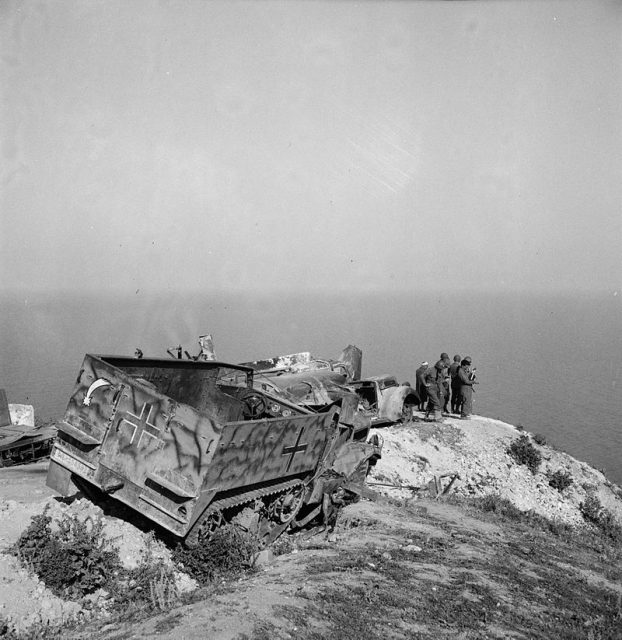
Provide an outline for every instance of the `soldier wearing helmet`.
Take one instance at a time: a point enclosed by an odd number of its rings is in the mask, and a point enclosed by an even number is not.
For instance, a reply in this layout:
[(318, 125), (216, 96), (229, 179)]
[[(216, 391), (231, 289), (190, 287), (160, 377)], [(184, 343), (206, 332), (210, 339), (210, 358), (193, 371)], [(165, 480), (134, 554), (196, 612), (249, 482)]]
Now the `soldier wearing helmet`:
[(473, 385), (478, 383), (475, 378), (474, 369), (471, 368), (472, 359), (468, 356), (461, 361), (461, 365), (458, 374), (460, 385), (461, 419), (469, 420), (472, 412), (472, 403)]

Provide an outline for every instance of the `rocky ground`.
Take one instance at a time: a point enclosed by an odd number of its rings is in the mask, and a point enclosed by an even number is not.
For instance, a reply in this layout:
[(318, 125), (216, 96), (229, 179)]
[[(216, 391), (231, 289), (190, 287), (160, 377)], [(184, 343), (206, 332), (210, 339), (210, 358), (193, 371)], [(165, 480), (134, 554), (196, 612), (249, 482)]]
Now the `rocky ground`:
[[(447, 418), (441, 423), (419, 421), (406, 426), (399, 425), (377, 431), (384, 439), (383, 459), (371, 475), (370, 482), (427, 487), (434, 477), (459, 475), (450, 491), (461, 496), (480, 496), (496, 494), (506, 498), (523, 511), (532, 510), (548, 518), (571, 524), (580, 524), (584, 521), (579, 508), (588, 496), (594, 496), (622, 522), (622, 491), (601, 473), (589, 465), (547, 445), (539, 445), (530, 434), (526, 434), (530, 442), (542, 456), (542, 464), (535, 475), (524, 465), (517, 464), (507, 452), (508, 445), (525, 432), (501, 421), (475, 415), (471, 420), (466, 421), (455, 418)], [(561, 493), (549, 484), (549, 477), (558, 470), (573, 478), (573, 483)], [(409, 491), (376, 486), (392, 495), (408, 497)], [(446, 487), (449, 477), (441, 482)]]
[[(587, 529), (579, 506), (592, 495), (622, 523), (622, 492), (595, 469), (545, 445), (536, 445), (543, 462), (535, 474), (508, 455), (507, 448), (522, 433), (510, 425), (480, 416), (467, 421), (449, 418), (442, 424), (416, 420), (411, 423), (378, 430), (384, 440), (383, 457), (368, 479), (374, 494), (345, 510), (334, 533), (329, 536), (297, 536), (283, 545), (284, 552), (248, 576), (195, 591), (192, 600), (170, 612), (129, 622), (96, 616), (94, 603), (68, 602), (52, 595), (35, 576), (12, 556), (0, 554), (0, 618), (8, 629), (25, 632), (33, 626), (73, 621), (78, 626), (63, 633), (63, 637), (108, 639), (133, 638), (321, 638), (404, 637), (441, 638), (622, 637), (622, 562), (618, 553), (606, 552), (595, 543), (582, 548), (556, 538), (553, 542), (528, 524), (499, 522), (455, 504), (456, 498), (501, 495), (523, 511), (532, 511), (554, 521)], [(170, 554), (163, 545), (123, 520), (108, 517), (85, 499), (68, 505), (56, 500), (45, 486), (46, 463), (37, 464), (0, 470), (0, 551), (6, 551), (28, 525), (31, 517), (47, 508), (56, 522), (66, 514), (80, 518), (103, 518), (106, 535), (116, 541), (124, 565), (134, 567), (147, 552), (170, 562)], [(554, 635), (576, 596), (595, 609), (582, 612), (583, 635)], [(560, 469), (572, 477), (572, 484), (561, 492), (549, 485), (549, 476)], [(191, 579), (177, 572), (179, 592), (191, 592), (195, 586)], [(350, 615), (366, 622), (364, 628), (340, 619), (339, 614), (357, 605)], [(565, 605), (557, 599), (553, 579), (566, 583)], [(620, 635), (608, 632), (619, 622), (609, 618), (619, 610)], [(456, 478), (445, 498), (435, 499), (438, 490), (443, 491)], [(398, 609), (400, 624), (385, 626)], [(412, 609), (403, 601), (405, 593), (417, 606)], [(614, 604), (603, 612), (597, 608), (611, 600)], [(516, 604), (523, 605), (524, 615), (515, 614)], [(517, 569), (510, 575), (504, 574), (508, 565)], [(455, 611), (463, 611), (464, 617), (455, 618)]]

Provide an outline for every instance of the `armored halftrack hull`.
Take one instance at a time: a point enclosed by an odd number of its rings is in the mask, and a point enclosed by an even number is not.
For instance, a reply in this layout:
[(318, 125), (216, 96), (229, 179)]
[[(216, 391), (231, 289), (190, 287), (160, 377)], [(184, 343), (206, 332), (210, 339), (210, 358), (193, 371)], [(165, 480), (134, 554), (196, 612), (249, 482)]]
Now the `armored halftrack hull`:
[(253, 388), (253, 370), (247, 367), (214, 361), (151, 360), (86, 354), (52, 451), (47, 484), (63, 495), (72, 495), (78, 486), (97, 500), (109, 496), (188, 543), (196, 543), (216, 526), (245, 512), (247, 521), (254, 521), (268, 542), (290, 526), (306, 522), (320, 513), (328, 497), (356, 490), (353, 484), (380, 455), (380, 445), (366, 443), (370, 425), (356, 413), (356, 401), (346, 398), (315, 412)]

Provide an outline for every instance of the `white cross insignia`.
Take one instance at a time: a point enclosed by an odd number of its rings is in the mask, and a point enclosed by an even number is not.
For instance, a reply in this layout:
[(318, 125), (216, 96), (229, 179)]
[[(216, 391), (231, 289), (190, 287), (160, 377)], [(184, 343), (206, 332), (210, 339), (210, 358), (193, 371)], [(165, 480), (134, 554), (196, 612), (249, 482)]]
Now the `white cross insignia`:
[(158, 436), (160, 429), (149, 421), (153, 410), (153, 405), (144, 403), (139, 417), (128, 411), (126, 415), (138, 421), (136, 423), (125, 417), (118, 423), (117, 432), (125, 424), (132, 428), (132, 432), (130, 443), (132, 445), (138, 433), (139, 434), (136, 447), (140, 448), (141, 442), (144, 435), (148, 436), (156, 440), (162, 445), (163, 441)]

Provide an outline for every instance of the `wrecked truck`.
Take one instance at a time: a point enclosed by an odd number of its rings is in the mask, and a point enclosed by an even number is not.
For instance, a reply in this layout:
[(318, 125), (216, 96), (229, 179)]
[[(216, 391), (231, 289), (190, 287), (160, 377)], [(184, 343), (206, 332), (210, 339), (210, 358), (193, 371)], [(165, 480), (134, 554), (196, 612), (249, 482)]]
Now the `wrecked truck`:
[(394, 376), (386, 375), (380, 375), (350, 382), (346, 386), (360, 397), (359, 410), (371, 419), (373, 427), (399, 422), (405, 423), (412, 420), (415, 408), (419, 401), (416, 391), (407, 383), (399, 384)]
[(218, 526), (231, 522), (254, 532), (267, 545), (287, 529), (329, 522), (341, 505), (358, 498), (368, 470), (380, 457), (382, 444), (377, 437), (368, 442), (370, 423), (357, 412), (356, 396), (342, 398), (317, 412), (254, 388), (252, 368), (223, 362), (136, 358), (87, 354), (82, 363), (52, 450), (47, 485), (66, 497), (80, 489), (95, 502), (113, 499), (192, 546), (207, 540)]

